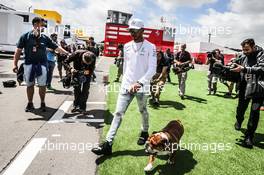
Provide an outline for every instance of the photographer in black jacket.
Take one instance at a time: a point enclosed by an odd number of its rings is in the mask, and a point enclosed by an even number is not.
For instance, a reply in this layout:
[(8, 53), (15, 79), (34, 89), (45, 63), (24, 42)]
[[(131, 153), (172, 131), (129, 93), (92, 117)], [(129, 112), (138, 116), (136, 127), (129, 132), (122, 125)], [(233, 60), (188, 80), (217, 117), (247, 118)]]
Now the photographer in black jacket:
[[(193, 61), (189, 52), (187, 51), (186, 50), (186, 44), (182, 44), (184, 45), (181, 45), (181, 51), (176, 54), (175, 59), (175, 66), (179, 66), (180, 67), (185, 64), (192, 63)], [(179, 90), (179, 95), (183, 101), (184, 98), (186, 86), (187, 75), (187, 71), (185, 72), (180, 73), (176, 76), (178, 76), (179, 87), (178, 92)]]
[(208, 81), (208, 94), (211, 95), (212, 90), (214, 95), (215, 93), (216, 95), (217, 88), (218, 75), (214, 74), (212, 70), (213, 68), (214, 63), (216, 63), (217, 62), (222, 64), (223, 66), (224, 64), (224, 56), (221, 54), (219, 49), (216, 49), (211, 52), (208, 52), (207, 55), (206, 65), (209, 65), (209, 70), (207, 75)]
[[(86, 43), (86, 50), (91, 51), (96, 57), (96, 59), (99, 55), (99, 50), (96, 46), (96, 44), (94, 40), (94, 37), (89, 37), (89, 39)], [(93, 82), (95, 82), (96, 76), (95, 72), (93, 72), (92, 79)], [(96, 64), (96, 60), (95, 58), (95, 62)]]
[(70, 62), (73, 62), (73, 68), (69, 66), (70, 70), (70, 71), (73, 75), (75, 81), (77, 78), (77, 82), (74, 86), (74, 102), (72, 112), (76, 112), (85, 113), (86, 111), (86, 103), (88, 98), (90, 85), (91, 77), (95, 68), (95, 62), (96, 56), (92, 52), (85, 50), (78, 50), (71, 54), (65, 61), (65, 63), (69, 65)]
[(247, 130), (245, 134), (245, 138), (242, 144), (248, 148), (253, 148), (253, 137), (255, 132), (257, 128), (258, 123), (260, 114), (260, 108), (263, 103), (264, 95), (264, 89), (262, 86), (264, 78), (264, 54), (263, 49), (255, 45), (254, 39), (245, 39), (241, 44), (243, 52), (240, 58), (239, 64), (235, 64), (236, 66), (232, 71), (241, 73), (240, 88), (239, 95), (239, 99), (236, 114), (236, 118), (237, 120), (235, 124), (235, 130), (241, 130), (241, 125), (244, 119), (245, 110), (246, 111), (250, 101), (252, 100), (250, 115), (247, 126)]

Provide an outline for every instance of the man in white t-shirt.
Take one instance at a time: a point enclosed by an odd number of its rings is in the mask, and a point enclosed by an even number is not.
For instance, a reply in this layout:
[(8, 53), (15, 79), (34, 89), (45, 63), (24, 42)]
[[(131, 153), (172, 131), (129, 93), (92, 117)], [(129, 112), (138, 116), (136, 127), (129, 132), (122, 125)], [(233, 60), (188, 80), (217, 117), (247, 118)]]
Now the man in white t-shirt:
[(139, 110), (141, 114), (142, 120), (141, 131), (140, 136), (137, 143), (139, 145), (144, 145), (148, 137), (149, 119), (149, 115), (147, 109), (147, 99), (150, 86), (150, 81), (156, 71), (157, 62), (156, 53), (156, 49), (155, 45), (144, 39), (143, 35), (144, 29), (144, 24), (142, 20), (138, 19), (133, 19), (129, 21), (129, 31), (133, 39), (132, 41), (125, 44), (124, 47), (124, 60), (123, 75), (121, 87), (118, 98), (116, 108), (110, 129), (107, 134), (106, 141), (101, 144), (97, 147), (92, 149), (92, 153), (93, 152), (98, 155), (108, 155), (112, 154), (112, 146), (114, 138), (121, 123), (123, 117), (129, 105), (135, 96), (137, 99)]

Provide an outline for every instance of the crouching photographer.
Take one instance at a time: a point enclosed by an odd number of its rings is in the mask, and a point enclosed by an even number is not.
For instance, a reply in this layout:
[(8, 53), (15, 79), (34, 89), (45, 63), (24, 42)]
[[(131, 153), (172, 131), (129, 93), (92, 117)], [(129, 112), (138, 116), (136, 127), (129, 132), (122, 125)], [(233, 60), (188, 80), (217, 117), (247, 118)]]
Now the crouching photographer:
[[(86, 104), (89, 94), (89, 92), (91, 77), (95, 68), (95, 61), (96, 57), (92, 52), (84, 50), (78, 50), (71, 54), (65, 61), (65, 63), (68, 64), (68, 68), (70, 71), (70, 75), (67, 75), (71, 77), (71, 85), (73, 85), (74, 89), (74, 102), (73, 106), (72, 113), (76, 112), (85, 113), (86, 111)], [(72, 61), (73, 63), (73, 68), (69, 65)]]
[(235, 68), (230, 71), (240, 73), (241, 77), (240, 78), (240, 84), (239, 99), (236, 114), (236, 118), (237, 120), (235, 124), (235, 129), (240, 131), (244, 116), (250, 101), (252, 101), (250, 115), (247, 126), (247, 130), (245, 133), (245, 138), (242, 143), (242, 145), (248, 148), (253, 148), (253, 139), (255, 131), (256, 131), (259, 120), (260, 112), (260, 108), (263, 103), (264, 99), (264, 53), (263, 49), (255, 45), (254, 39), (245, 39), (241, 44), (243, 52), (240, 58), (240, 62), (235, 64)]

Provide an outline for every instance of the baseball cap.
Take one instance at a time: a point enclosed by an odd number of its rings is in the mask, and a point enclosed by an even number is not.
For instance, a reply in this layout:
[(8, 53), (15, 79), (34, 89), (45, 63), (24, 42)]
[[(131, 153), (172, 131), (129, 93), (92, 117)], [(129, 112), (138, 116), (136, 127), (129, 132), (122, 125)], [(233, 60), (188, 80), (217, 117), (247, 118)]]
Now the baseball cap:
[(130, 20), (129, 21), (129, 25), (128, 29), (139, 29), (144, 28), (144, 24), (142, 20), (140, 19), (135, 18)]

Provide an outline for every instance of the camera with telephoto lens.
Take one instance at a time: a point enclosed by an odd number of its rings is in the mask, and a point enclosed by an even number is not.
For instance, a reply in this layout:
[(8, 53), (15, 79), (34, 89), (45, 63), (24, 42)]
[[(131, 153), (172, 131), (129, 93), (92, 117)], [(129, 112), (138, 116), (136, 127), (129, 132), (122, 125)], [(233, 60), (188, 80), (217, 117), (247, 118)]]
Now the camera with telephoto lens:
[(214, 55), (217, 53), (214, 51), (210, 51), (212, 52), (207, 52), (207, 58), (209, 62), (211, 61), (215, 61)]
[(63, 87), (67, 89), (71, 87), (71, 86), (75, 87), (73, 86), (78, 86), (82, 83), (85, 83), (87, 80), (87, 76), (85, 76), (84, 71), (78, 71), (74, 73), (69, 73), (62, 79)]
[(209, 59), (213, 57), (213, 52), (207, 52), (207, 58), (209, 58)]
[(237, 67), (235, 63), (227, 64), (229, 65), (224, 65), (218, 62), (215, 62), (213, 65), (212, 69), (212, 73), (214, 74), (223, 80), (229, 81), (231, 82), (235, 82), (235, 83), (239, 81), (240, 79), (240, 74), (239, 72), (235, 72), (231, 71), (233, 69)]
[(172, 69), (175, 74), (178, 74), (189, 71), (190, 69), (194, 69), (194, 65), (192, 63), (188, 62), (184, 63), (183, 63), (179, 65), (173, 65), (173, 68)]
[(87, 77), (85, 76), (84, 71), (78, 71), (74, 73), (73, 72), (71, 83), (72, 86), (78, 86), (82, 83), (85, 83), (87, 81)]

